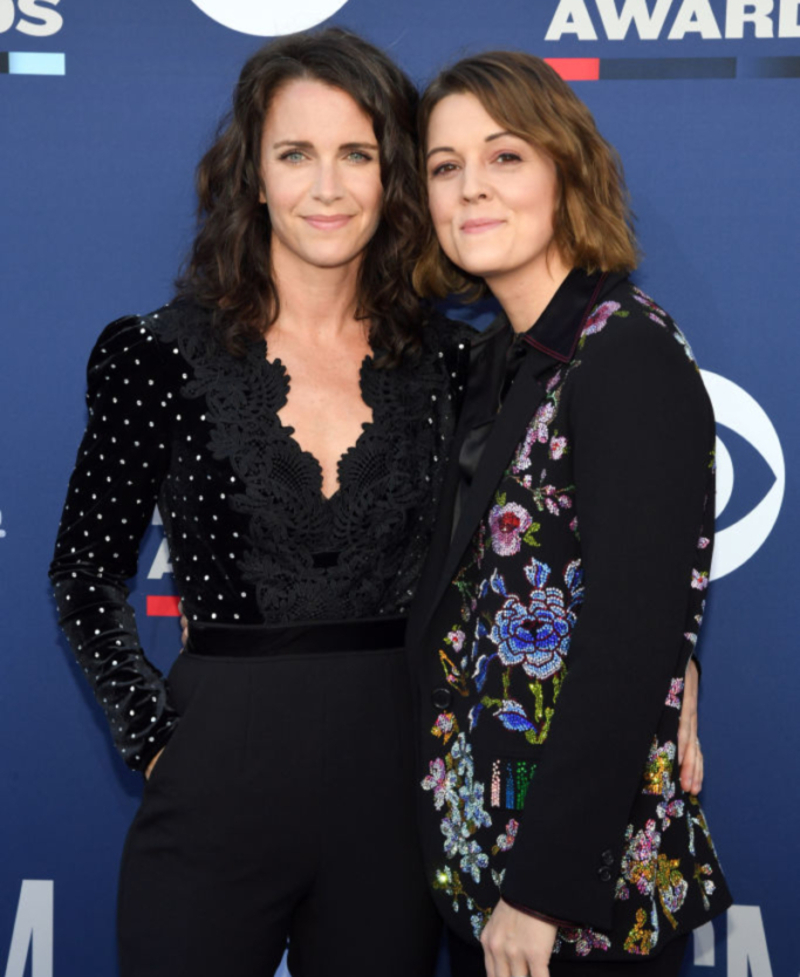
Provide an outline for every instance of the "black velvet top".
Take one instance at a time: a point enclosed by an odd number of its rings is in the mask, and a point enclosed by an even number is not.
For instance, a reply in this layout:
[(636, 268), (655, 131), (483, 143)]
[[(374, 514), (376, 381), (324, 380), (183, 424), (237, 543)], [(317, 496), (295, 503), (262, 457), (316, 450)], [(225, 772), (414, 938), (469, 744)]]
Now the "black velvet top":
[(268, 361), (265, 341), (252, 342), (240, 359), (224, 351), (207, 310), (181, 301), (148, 316), (122, 318), (103, 330), (87, 366), (89, 420), (70, 482), (51, 570), (62, 627), (110, 722), (116, 744), (129, 766), (142, 770), (167, 741), (178, 719), (162, 674), (145, 658), (125, 584), (136, 572), (139, 544), (157, 502), (163, 519), (177, 586), (189, 621), (224, 624), (282, 624), (318, 620), (350, 620), (406, 612), (413, 595), (434, 522), (443, 460), (449, 448), (460, 387), (469, 356), (465, 330), (440, 318), (429, 323), (421, 356), (394, 369), (378, 369), (369, 356), (361, 367), (361, 393), (374, 418), (339, 462), (339, 490), (327, 500), (322, 494), (322, 472), (316, 459), (298, 445), (276, 414), (287, 401), (290, 379), (280, 361)]

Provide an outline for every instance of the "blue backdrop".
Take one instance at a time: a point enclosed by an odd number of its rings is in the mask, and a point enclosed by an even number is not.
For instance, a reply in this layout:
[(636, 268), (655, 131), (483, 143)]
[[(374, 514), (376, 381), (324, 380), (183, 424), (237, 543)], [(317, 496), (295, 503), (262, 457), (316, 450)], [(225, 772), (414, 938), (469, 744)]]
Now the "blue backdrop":
[[(786, 977), (800, 972), (794, 880), (800, 871), (797, 825), (800, 735), (796, 718), (795, 548), (797, 536), (798, 388), (794, 381), (800, 344), (796, 295), (800, 238), (800, 5), (797, 0), (471, 0), (404, 1), (342, 0), (115, 0), (0, 0), (0, 459), (0, 549), (2, 806), (0, 810), (0, 968), (9, 977), (103, 977), (114, 974), (114, 891), (122, 839), (136, 807), (141, 784), (114, 755), (101, 717), (57, 629), (45, 573), (84, 417), (85, 359), (101, 326), (124, 313), (148, 311), (166, 301), (193, 227), (192, 171), (225, 108), (243, 59), (268, 35), (326, 21), (353, 28), (387, 49), (422, 84), (445, 60), (488, 47), (519, 47), (555, 59), (583, 98), (623, 157), (646, 257), (637, 279), (685, 328), (704, 369), (720, 423), (719, 547), (708, 623), (702, 647), (701, 733), (708, 765), (704, 802), (737, 905), (694, 941), (691, 976)], [(145, 647), (163, 668), (179, 649), (178, 625), (156, 598), (173, 594), (160, 527), (154, 525), (145, 543), (133, 598)]]

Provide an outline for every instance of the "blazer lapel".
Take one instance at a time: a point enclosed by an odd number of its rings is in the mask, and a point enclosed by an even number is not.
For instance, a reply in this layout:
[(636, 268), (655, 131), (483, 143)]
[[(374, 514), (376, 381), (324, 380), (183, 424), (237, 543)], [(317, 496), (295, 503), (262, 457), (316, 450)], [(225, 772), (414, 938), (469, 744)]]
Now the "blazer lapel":
[[(441, 554), (429, 561), (428, 569), (435, 567), (435, 574), (426, 572), (422, 581), (423, 601), (416, 614), (412, 629), (415, 634), (425, 627), (456, 573), (458, 566), (479, 522), (484, 515), (500, 480), (510, 462), (528, 424), (534, 415), (545, 395), (545, 390), (536, 377), (536, 353), (532, 348), (523, 362), (495, 421), (474, 480), (467, 495), (450, 543), (445, 555)], [(458, 486), (458, 451), (454, 450), (446, 480)], [(433, 545), (443, 545), (439, 532)], [(448, 515), (452, 510), (452, 497), (456, 489), (452, 488)]]
[(414, 641), (430, 621), (455, 574), (479, 522), (485, 515), (493, 495), (527, 427), (545, 396), (545, 390), (538, 378), (552, 365), (570, 363), (592, 310), (603, 297), (627, 277), (624, 273), (589, 273), (573, 268), (537, 322), (523, 337), (527, 349), (525, 358), (494, 422), (471, 485), (465, 494), (454, 532), (450, 538), (451, 520), (460, 479), (459, 452), (470, 423), (481, 422), (486, 414), (481, 415), (482, 406), (478, 403), (478, 417), (469, 408), (471, 402), (481, 402), (482, 377), (472, 372), (464, 410), (448, 464), (440, 520), (409, 620), (409, 637)]

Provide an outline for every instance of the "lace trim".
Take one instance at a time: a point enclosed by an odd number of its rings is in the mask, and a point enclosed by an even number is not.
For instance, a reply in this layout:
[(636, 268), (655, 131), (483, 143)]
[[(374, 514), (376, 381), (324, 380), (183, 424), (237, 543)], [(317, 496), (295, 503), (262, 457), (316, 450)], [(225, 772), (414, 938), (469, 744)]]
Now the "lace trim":
[(454, 383), (463, 368), (454, 352), (436, 349), (442, 338), (441, 329), (434, 330), (419, 361), (390, 370), (378, 370), (367, 356), (360, 372), (362, 397), (374, 415), (357, 440), (339, 460), (339, 490), (327, 500), (321, 493), (322, 475), (318, 460), (298, 444), (277, 416), (288, 397), (289, 381), (283, 363), (267, 361), (265, 341), (253, 342), (241, 359), (227, 354), (211, 327), (211, 312), (181, 302), (162, 312), (155, 327), (166, 341), (173, 341), (194, 372), (181, 391), (188, 398), (205, 397), (210, 435), (208, 446), (216, 459), (227, 459), (239, 484), (231, 500), (233, 507), (249, 516), (249, 542), (242, 565), (243, 579), (253, 587), (264, 621), (277, 623), (300, 619), (353, 618), (406, 611), (425, 556), (438, 500), (442, 470), (454, 422)]

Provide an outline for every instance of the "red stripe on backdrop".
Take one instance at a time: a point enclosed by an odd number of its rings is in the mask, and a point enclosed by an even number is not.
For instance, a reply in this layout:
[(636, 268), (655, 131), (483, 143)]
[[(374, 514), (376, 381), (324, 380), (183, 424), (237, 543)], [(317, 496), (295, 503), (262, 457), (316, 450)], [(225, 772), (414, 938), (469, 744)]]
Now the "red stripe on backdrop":
[(169, 616), (171, 617), (180, 616), (178, 605), (180, 598), (177, 596), (167, 596), (147, 595), (147, 616)]
[(598, 81), (600, 76), (600, 58), (549, 58), (544, 60), (566, 81)]

